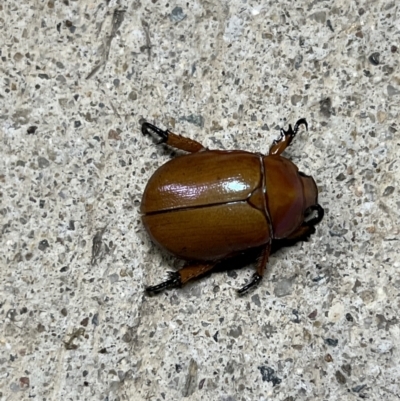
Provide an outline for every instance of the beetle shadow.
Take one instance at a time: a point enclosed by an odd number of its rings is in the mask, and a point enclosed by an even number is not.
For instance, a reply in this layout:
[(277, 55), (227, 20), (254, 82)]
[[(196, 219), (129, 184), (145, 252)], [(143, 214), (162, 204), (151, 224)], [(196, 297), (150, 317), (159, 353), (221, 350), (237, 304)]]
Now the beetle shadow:
[[(265, 246), (262, 246), (237, 253), (223, 260), (217, 262), (213, 269), (203, 274), (196, 277), (196, 281), (207, 277), (216, 272), (225, 272), (243, 268), (243, 267), (255, 264), (260, 256)], [(304, 236), (293, 239), (287, 239), (273, 240), (271, 244), (271, 250), (270, 255), (279, 251), (283, 248), (294, 246), (299, 242), (307, 242), (314, 231), (310, 231)], [(155, 292), (150, 292), (148, 296), (155, 296), (163, 291), (157, 291)], [(244, 292), (245, 293), (251, 292), (257, 287), (253, 286), (249, 290)], [(172, 256), (165, 252), (166, 257), (172, 258)], [(195, 283), (191, 282), (186, 285), (190, 287)], [(170, 287), (169, 286), (163, 287), (162, 288)]]
[[(256, 263), (261, 255), (261, 253), (265, 246), (260, 246), (262, 247), (253, 248), (243, 252), (234, 255), (226, 259), (219, 261), (212, 270), (199, 277), (199, 278), (206, 277), (216, 272), (224, 272), (239, 269)], [(276, 253), (282, 249), (289, 247), (295, 246), (298, 242), (306, 242), (310, 239), (310, 235), (306, 235), (306, 236), (294, 239), (287, 239), (273, 240), (271, 246), (271, 250), (270, 255)]]

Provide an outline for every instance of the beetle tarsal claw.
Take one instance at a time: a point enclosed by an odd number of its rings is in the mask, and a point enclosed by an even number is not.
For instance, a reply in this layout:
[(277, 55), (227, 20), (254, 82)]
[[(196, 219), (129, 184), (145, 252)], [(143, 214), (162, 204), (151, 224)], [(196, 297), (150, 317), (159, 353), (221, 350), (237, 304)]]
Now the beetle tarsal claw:
[(294, 130), (294, 135), (297, 134), (298, 130), (300, 126), (301, 125), (305, 125), (307, 132), (308, 130), (308, 124), (305, 118), (302, 118), (298, 120), (295, 124), (294, 128), (293, 132)]
[(164, 131), (159, 128), (156, 126), (145, 121), (142, 125), (142, 131), (143, 135), (147, 135), (154, 136), (155, 133), (159, 139), (160, 137), (160, 139), (157, 143), (157, 144), (161, 144), (167, 142), (168, 138), (169, 131), (167, 130)]
[(237, 290), (238, 294), (241, 295), (245, 294), (249, 289), (255, 286), (261, 281), (262, 277), (258, 273), (254, 273), (254, 274), (252, 278), (246, 285), (241, 288)]

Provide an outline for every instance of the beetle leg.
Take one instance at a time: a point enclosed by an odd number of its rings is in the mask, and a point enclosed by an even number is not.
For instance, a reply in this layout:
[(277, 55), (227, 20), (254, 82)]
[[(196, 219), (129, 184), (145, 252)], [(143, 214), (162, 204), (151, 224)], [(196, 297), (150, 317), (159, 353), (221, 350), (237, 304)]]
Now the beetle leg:
[(153, 286), (146, 287), (145, 291), (150, 294), (154, 294), (159, 292), (167, 288), (173, 287), (180, 286), (180, 277), (178, 273), (179, 272), (168, 272), (168, 274), (169, 278), (165, 281), (157, 285)]
[(280, 155), (291, 143), (293, 139), (297, 133), (299, 129), (300, 125), (304, 124), (308, 131), (308, 125), (305, 119), (303, 118), (297, 121), (293, 130), (291, 125), (289, 123), (289, 129), (286, 131), (283, 129), (280, 130), (280, 137), (276, 140), (274, 140), (271, 146), (269, 151), (269, 155)]
[(198, 277), (213, 269), (216, 263), (204, 263), (206, 264), (186, 265), (181, 269), (178, 272), (180, 276), (180, 284), (182, 285), (189, 281), (190, 280)]
[(321, 222), (324, 216), (324, 209), (318, 204), (317, 204), (310, 207), (306, 210), (306, 213), (310, 216), (313, 211), (317, 212), (317, 215), (314, 217), (310, 219), (305, 221), (305, 225), (306, 224), (309, 226), (314, 226)]
[(268, 260), (271, 249), (271, 242), (269, 242), (263, 250), (260, 258), (258, 262), (257, 269), (252, 278), (247, 284), (238, 290), (236, 291), (240, 294), (238, 295), (242, 295), (245, 293), (251, 288), (255, 286), (260, 282), (263, 277)]
[(204, 274), (214, 268), (215, 263), (211, 263), (207, 264), (186, 265), (177, 272), (168, 272), (169, 277), (167, 280), (157, 285), (148, 287), (146, 288), (146, 292), (151, 293), (157, 293), (167, 288), (174, 287), (179, 287), (181, 286), (190, 280), (198, 277)]
[(145, 135), (151, 135), (151, 131), (160, 137), (158, 144), (165, 143), (165, 144), (190, 153), (195, 153), (205, 149), (203, 145), (198, 142), (180, 135), (175, 134), (168, 130), (164, 131), (150, 123), (144, 122), (142, 125), (142, 133)]
[(159, 136), (160, 138), (159, 142), (156, 143), (159, 144), (167, 142), (168, 136), (168, 131), (164, 131), (157, 127), (149, 123), (145, 122), (142, 125), (142, 131), (143, 135), (148, 135), (152, 136), (151, 131)]

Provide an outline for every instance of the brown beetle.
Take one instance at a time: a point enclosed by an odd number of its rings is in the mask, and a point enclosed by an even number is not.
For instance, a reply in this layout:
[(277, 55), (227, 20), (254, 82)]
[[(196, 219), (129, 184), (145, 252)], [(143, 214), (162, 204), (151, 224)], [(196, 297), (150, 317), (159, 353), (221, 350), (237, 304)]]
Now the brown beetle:
[(286, 131), (281, 129), (280, 137), (274, 141), (267, 156), (261, 154), (235, 150), (231, 151), (209, 150), (198, 142), (159, 128), (147, 122), (142, 123), (142, 134), (154, 134), (161, 138), (160, 142), (191, 153), (169, 161), (158, 169), (150, 179), (145, 189), (141, 204), (142, 219), (145, 227), (154, 242), (174, 255), (189, 262), (177, 272), (170, 272), (168, 279), (160, 284), (146, 288), (147, 292), (154, 293), (173, 286), (179, 286), (213, 269), (218, 262), (255, 248), (262, 248), (255, 275), (238, 293), (244, 293), (262, 280), (271, 250), (272, 241), (281, 239), (292, 240), (306, 239), (315, 232), (314, 226), (322, 220), (325, 211), (318, 203), (318, 190), (313, 178), (302, 173), (292, 162), (280, 155), (296, 136), (301, 123), (308, 127), (305, 119), (301, 119)]

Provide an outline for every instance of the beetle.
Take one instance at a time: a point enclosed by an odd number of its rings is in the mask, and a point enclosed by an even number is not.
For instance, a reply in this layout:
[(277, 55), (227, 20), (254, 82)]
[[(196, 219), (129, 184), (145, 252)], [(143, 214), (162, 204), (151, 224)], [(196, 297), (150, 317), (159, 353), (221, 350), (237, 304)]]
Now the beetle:
[(242, 295), (260, 282), (264, 274), (273, 242), (284, 239), (289, 241), (306, 240), (315, 232), (315, 226), (323, 219), (324, 210), (318, 203), (318, 189), (313, 178), (301, 172), (295, 164), (281, 155), (296, 135), (302, 124), (308, 130), (307, 121), (303, 117), (286, 131), (282, 128), (278, 139), (274, 140), (267, 155), (239, 150), (210, 150), (195, 140), (163, 130), (148, 122), (142, 123), (142, 133), (158, 138), (159, 142), (190, 153), (171, 160), (156, 170), (149, 180), (143, 194), (140, 211), (143, 223), (153, 242), (187, 263), (177, 272), (169, 272), (169, 278), (157, 285), (147, 287), (146, 291), (151, 294), (159, 292), (170, 287), (177, 287), (212, 270), (219, 262), (251, 250), (260, 249), (260, 255), (254, 275), (248, 283), (237, 291)]

